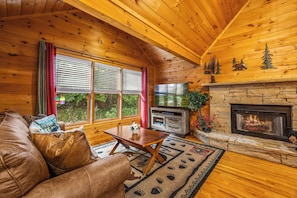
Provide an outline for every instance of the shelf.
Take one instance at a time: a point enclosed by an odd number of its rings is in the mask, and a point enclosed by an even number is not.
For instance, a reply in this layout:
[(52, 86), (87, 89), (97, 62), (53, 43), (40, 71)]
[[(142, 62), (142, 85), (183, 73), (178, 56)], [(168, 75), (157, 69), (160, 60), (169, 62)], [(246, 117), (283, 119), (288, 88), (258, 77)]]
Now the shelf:
[(240, 85), (255, 84), (259, 84), (274, 83), (278, 83), (293, 82), (297, 82), (297, 78), (293, 78), (295, 79), (282, 79), (266, 80), (254, 81), (238, 82), (224, 82), (214, 83), (210, 83), (202, 84), (202, 86), (207, 87), (223, 86), (236, 85)]

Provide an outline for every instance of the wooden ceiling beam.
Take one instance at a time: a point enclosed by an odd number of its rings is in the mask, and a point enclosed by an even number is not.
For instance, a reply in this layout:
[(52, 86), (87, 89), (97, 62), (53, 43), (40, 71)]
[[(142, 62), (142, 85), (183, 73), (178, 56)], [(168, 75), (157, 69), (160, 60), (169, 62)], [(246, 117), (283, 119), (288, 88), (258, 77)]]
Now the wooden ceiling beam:
[(200, 64), (201, 57), (197, 54), (179, 42), (175, 39), (164, 33), (161, 29), (138, 16), (129, 9), (121, 4), (116, 4), (110, 1), (86, 0), (63, 0), (67, 3), (97, 18), (108, 23), (113, 26), (137, 38), (154, 45), (184, 59), (196, 64)]

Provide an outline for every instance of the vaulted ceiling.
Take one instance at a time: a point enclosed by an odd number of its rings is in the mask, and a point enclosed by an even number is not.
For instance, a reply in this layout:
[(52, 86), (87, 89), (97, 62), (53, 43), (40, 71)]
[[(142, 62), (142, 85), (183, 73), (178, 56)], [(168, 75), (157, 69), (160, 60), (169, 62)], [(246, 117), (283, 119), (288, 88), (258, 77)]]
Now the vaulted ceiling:
[(218, 37), (232, 21), (249, 0), (99, 0), (66, 0), (62, 1), (56, 0), (2, 0), (0, 3), (0, 18), (11, 17), (18, 17), (24, 15), (58, 12), (75, 9), (79, 9), (124, 31), (146, 42), (191, 62), (199, 64), (202, 56), (206, 53), (209, 47), (215, 42)]

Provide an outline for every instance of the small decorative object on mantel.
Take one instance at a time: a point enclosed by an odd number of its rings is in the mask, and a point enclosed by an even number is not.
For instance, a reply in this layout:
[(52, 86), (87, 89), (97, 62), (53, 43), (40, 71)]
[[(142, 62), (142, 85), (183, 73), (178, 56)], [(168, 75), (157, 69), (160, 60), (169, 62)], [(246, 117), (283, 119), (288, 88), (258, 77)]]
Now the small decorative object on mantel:
[(211, 82), (209, 83), (215, 83), (215, 78), (214, 74), (220, 74), (220, 69), (221, 65), (219, 61), (220, 60), (217, 60), (215, 56), (212, 56), (210, 59), (209, 63), (207, 64), (206, 62), (204, 65), (204, 74), (211, 74)]
[(132, 132), (132, 134), (133, 134), (137, 133), (140, 129), (140, 125), (135, 122), (133, 122), (129, 127)]
[(233, 58), (233, 62), (232, 60), (233, 66), (233, 71), (246, 70), (247, 68), (246, 64), (243, 62), (243, 59), (241, 59), (240, 63), (236, 61), (236, 58)]
[(265, 50), (264, 52), (264, 56), (262, 57), (263, 61), (261, 68), (264, 69), (272, 69), (276, 68), (272, 65), (272, 57), (271, 59), (272, 54), (269, 53), (269, 51), (267, 43), (266, 44)]

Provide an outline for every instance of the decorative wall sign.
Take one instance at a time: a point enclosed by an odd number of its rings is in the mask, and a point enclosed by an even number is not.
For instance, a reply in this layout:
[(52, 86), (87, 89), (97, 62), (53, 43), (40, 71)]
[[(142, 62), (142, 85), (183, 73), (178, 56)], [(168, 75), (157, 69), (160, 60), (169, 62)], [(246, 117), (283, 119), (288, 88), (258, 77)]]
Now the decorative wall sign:
[(269, 51), (267, 43), (266, 44), (264, 52), (264, 57), (263, 55), (262, 60), (263, 60), (261, 68), (264, 69), (271, 69), (275, 68), (272, 64), (272, 57), (271, 59), (272, 54), (269, 53)]
[(233, 65), (233, 71), (246, 70), (247, 68), (246, 64), (242, 61), (244, 60), (242, 58), (240, 62), (238, 62), (237, 63), (236, 58), (233, 58), (233, 63), (232, 61)]
[(210, 59), (210, 60), (207, 64), (205, 61), (204, 68), (204, 74), (220, 74), (221, 70), (220, 72), (221, 68), (221, 65), (218, 59), (214, 56), (213, 55)]
[(211, 82), (209, 83), (216, 83), (214, 74), (220, 74), (220, 69), (221, 65), (218, 59), (217, 60), (215, 56), (212, 56), (210, 59), (209, 63), (207, 64), (206, 62), (204, 65), (204, 74), (210, 74), (211, 76)]

